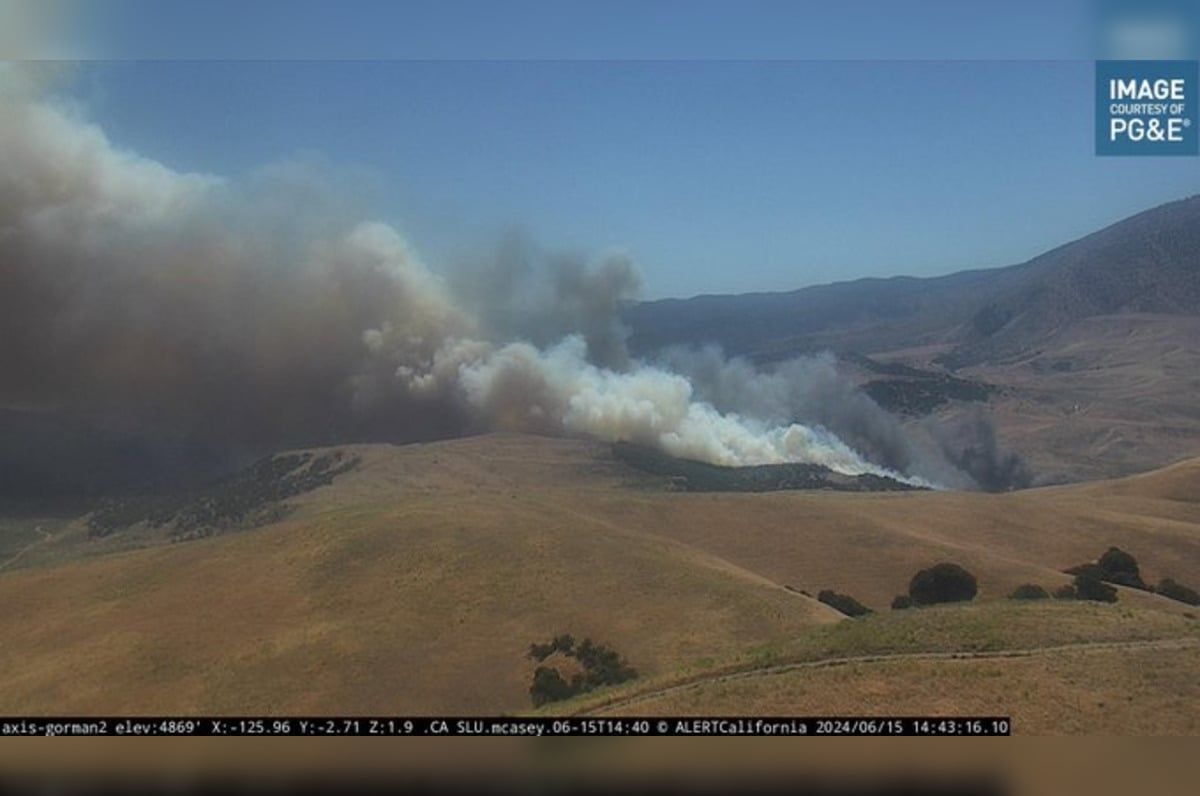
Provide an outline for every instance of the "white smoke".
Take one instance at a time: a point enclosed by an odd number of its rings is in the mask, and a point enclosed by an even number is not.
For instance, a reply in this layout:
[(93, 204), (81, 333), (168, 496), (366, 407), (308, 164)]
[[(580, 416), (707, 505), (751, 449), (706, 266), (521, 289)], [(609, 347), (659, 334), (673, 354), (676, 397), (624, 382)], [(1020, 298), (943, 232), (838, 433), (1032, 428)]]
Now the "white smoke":
[(870, 463), (827, 430), (798, 424), (776, 424), (730, 412), (723, 413), (695, 397), (691, 382), (679, 374), (640, 363), (623, 373), (589, 364), (584, 337), (573, 334), (545, 351), (523, 342), (509, 343), (495, 350), (458, 341), (451, 343), (429, 372), (403, 372), (414, 388), (427, 389), (431, 382), (446, 378), (494, 425), (515, 429), (563, 433), (581, 433), (610, 442), (623, 441), (651, 445), (671, 455), (726, 466), (796, 463), (818, 464), (848, 475), (875, 474), (926, 484)]
[(904, 473), (926, 483), (966, 489), (978, 488), (972, 474), (950, 458), (945, 445), (933, 445), (912, 435), (896, 416), (886, 411), (838, 370), (836, 358), (828, 352), (789, 359), (764, 370), (742, 357), (727, 357), (717, 346), (709, 345), (698, 348), (670, 347), (657, 353), (655, 360), (660, 367), (682, 375), (691, 383), (698, 398), (713, 405), (718, 411), (753, 417), (774, 425), (802, 424), (826, 429), (867, 460), (890, 471)]

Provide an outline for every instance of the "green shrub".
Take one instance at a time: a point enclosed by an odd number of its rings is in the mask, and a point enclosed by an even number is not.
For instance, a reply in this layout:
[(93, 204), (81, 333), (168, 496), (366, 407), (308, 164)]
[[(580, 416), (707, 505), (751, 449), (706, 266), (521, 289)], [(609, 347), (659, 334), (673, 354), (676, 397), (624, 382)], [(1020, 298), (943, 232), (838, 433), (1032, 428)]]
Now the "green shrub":
[(1116, 589), (1089, 574), (1080, 574), (1075, 577), (1074, 584), (1075, 591), (1079, 599), (1102, 602), (1115, 603), (1118, 598)]
[(949, 602), (968, 601), (974, 598), (977, 593), (977, 582), (974, 576), (962, 567), (953, 563), (944, 562), (918, 572), (912, 579), (909, 586), (909, 595), (916, 606)]
[(817, 600), (850, 617), (857, 617), (872, 613), (871, 609), (865, 606), (851, 596), (838, 593), (829, 589), (819, 592)]
[(1048, 599), (1050, 595), (1042, 586), (1034, 584), (1023, 584), (1010, 593), (1009, 598), (1016, 600), (1035, 600)]
[(913, 603), (911, 599), (908, 595), (897, 595), (893, 600), (890, 607), (894, 610), (905, 610), (913, 607)]
[(1160, 581), (1155, 590), (1158, 593), (1170, 599), (1194, 606), (1200, 605), (1200, 593), (1169, 578), (1165, 578)]

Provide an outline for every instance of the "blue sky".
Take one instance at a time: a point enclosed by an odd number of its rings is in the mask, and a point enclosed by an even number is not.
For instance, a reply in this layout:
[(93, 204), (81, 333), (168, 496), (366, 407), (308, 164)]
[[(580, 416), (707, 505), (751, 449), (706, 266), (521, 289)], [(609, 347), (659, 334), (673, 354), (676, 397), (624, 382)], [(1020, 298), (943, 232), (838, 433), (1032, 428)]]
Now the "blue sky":
[(316, 160), (362, 184), (364, 207), (401, 229), (432, 265), (484, 249), (511, 227), (521, 227), (545, 245), (596, 253), (622, 249), (639, 263), (648, 297), (785, 289), (862, 276), (927, 275), (1017, 262), (1142, 209), (1200, 191), (1200, 158), (1097, 158), (1093, 153), (1092, 62), (1085, 57), (1083, 4), (1061, 3), (1050, 13), (1031, 3), (920, 3), (927, 14), (898, 13), (910, 4), (859, 2), (839, 11), (814, 3), (715, 4), (486, 3), (351, 2), (337, 7), (304, 1), (284, 15), (276, 0), (237, 4), (147, 4), (141, 0), (114, 0), (102, 22), (90, 21), (111, 60), (92, 61), (77, 72), (69, 91), (118, 144), (178, 168), (238, 176), (289, 158)]

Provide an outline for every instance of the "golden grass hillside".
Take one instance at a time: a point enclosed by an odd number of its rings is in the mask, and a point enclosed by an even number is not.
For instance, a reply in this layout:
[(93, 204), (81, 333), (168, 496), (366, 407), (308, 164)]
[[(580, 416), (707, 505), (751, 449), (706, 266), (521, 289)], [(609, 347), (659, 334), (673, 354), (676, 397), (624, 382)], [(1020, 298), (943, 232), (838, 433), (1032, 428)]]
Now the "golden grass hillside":
[(1040, 475), (1074, 480), (1112, 477), (1145, 471), (1200, 453), (1200, 405), (1194, 399), (1200, 367), (1200, 317), (1180, 315), (1121, 314), (1088, 318), (1064, 327), (1028, 354), (1005, 362), (966, 368), (962, 374), (1007, 388), (991, 400), (990, 410), (1006, 448), (1021, 452)]
[(997, 602), (941, 606), (874, 616), (817, 629), (784, 643), (764, 645), (741, 657), (715, 663), (704, 673), (644, 680), (549, 706), (546, 712), (597, 715), (846, 715), (851, 716), (1004, 714), (1012, 719), (1014, 732), (1044, 734), (1195, 734), (1200, 731), (1200, 715), (1190, 708), (1200, 699), (1196, 657), (1200, 650), (1200, 622), (1176, 614), (1085, 602)]
[[(0, 713), (480, 713), (530, 710), (528, 646), (564, 632), (610, 645), (642, 673), (629, 687), (675, 682), (746, 661), (769, 663), (802, 648), (809, 657), (842, 653), (820, 646), (842, 633), (865, 634), (885, 646), (906, 633), (943, 651), (972, 650), (984, 631), (937, 617), (968, 617), (1007, 648), (1136, 640), (1172, 642), (1193, 632), (1189, 606), (1123, 588), (1117, 606), (1014, 606), (1001, 598), (1015, 586), (1032, 580), (1049, 588), (1070, 580), (1058, 570), (1096, 557), (1112, 544), (1134, 553), (1148, 581), (1167, 576), (1195, 585), (1200, 573), (1200, 464), (1193, 462), (1139, 478), (1002, 495), (911, 493), (690, 494), (662, 491), (660, 484), (613, 461), (606, 446), (595, 442), (500, 434), (426, 445), (354, 447), (362, 466), (295, 501), (299, 509), (281, 522), (258, 530), (0, 571)], [(979, 576), (981, 605), (905, 613), (885, 610), (915, 571), (940, 560), (957, 561)], [(1044, 694), (1012, 685), (1036, 676), (1036, 661), (1021, 659), (992, 694), (992, 712), (1009, 713), (1007, 699), (1045, 704)], [(882, 613), (853, 623), (802, 594), (827, 588), (849, 593)], [(832, 687), (826, 708), (813, 690), (806, 702), (760, 694), (754, 706), (769, 712), (839, 712), (854, 689), (835, 699)], [(1194, 653), (1172, 665), (1195, 679)], [(1135, 671), (1113, 665), (1114, 682), (1132, 681)], [(685, 706), (666, 701), (641, 707), (672, 712)]]

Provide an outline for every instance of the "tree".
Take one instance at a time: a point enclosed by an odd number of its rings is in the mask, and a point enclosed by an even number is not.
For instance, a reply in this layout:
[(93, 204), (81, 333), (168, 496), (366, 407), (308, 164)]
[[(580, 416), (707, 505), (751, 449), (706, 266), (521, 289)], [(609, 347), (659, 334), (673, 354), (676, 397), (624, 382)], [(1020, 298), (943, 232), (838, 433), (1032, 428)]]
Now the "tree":
[(872, 613), (871, 609), (865, 606), (851, 596), (838, 593), (829, 589), (819, 592), (817, 600), (850, 617), (857, 617)]
[(557, 670), (549, 667), (539, 666), (535, 671), (530, 693), (534, 706), (540, 706), (549, 702), (562, 700), (572, 696), (575, 692), (572, 688), (561, 676)]
[(1139, 566), (1135, 558), (1130, 554), (1115, 547), (1110, 547), (1098, 560), (1099, 565), (1105, 574), (1128, 573), (1136, 576), (1139, 575)]
[(1034, 584), (1023, 584), (1015, 589), (1009, 596), (1010, 599), (1019, 600), (1033, 600), (1048, 599), (1050, 595), (1042, 586)]
[(894, 610), (904, 610), (913, 607), (913, 603), (911, 599), (908, 595), (897, 595), (893, 600), (890, 607)]
[(1174, 600), (1195, 606), (1200, 605), (1200, 593), (1169, 578), (1165, 578), (1160, 581), (1155, 590), (1158, 593), (1170, 599)]
[(1102, 575), (1102, 580), (1139, 589), (1146, 590), (1147, 586), (1141, 578), (1138, 563), (1132, 555), (1115, 547), (1110, 547), (1101, 557), (1098, 562)]
[(918, 572), (912, 579), (909, 586), (909, 595), (916, 606), (948, 602), (968, 601), (974, 598), (977, 593), (977, 582), (974, 576), (962, 567), (954, 563), (944, 562)]
[(1070, 568), (1064, 571), (1073, 575), (1143, 590), (1149, 590), (1149, 586), (1141, 579), (1138, 563), (1132, 555), (1115, 547), (1111, 547), (1094, 563), (1087, 563)]
[(1075, 591), (1079, 599), (1111, 603), (1115, 603), (1118, 598), (1116, 589), (1100, 580), (1089, 574), (1080, 574), (1075, 577), (1074, 584)]
[(540, 665), (535, 669), (530, 694), (535, 706), (540, 706), (549, 702), (560, 700), (606, 685), (618, 684), (637, 677), (637, 671), (626, 663), (616, 651), (585, 637), (577, 646), (573, 637), (567, 634), (554, 637), (548, 644), (531, 644), (528, 656), (540, 662), (556, 652), (561, 652), (564, 656), (575, 658), (583, 669), (581, 673), (574, 674), (569, 682), (564, 679), (557, 669)]

